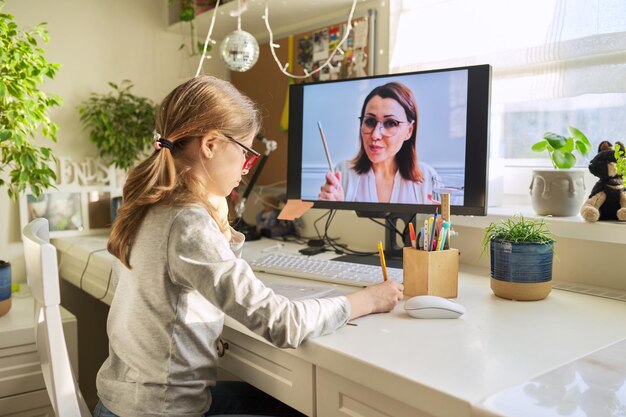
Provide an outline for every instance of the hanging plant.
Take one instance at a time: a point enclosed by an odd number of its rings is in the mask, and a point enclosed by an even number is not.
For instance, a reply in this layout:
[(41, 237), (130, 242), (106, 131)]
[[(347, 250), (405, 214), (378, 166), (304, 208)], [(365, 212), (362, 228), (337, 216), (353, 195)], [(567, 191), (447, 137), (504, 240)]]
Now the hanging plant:
[(43, 190), (51, 186), (56, 177), (54, 170), (49, 165), (55, 160), (50, 148), (37, 146), (33, 143), (37, 134), (55, 141), (58, 127), (48, 116), (49, 109), (62, 103), (61, 97), (43, 92), (40, 87), (46, 78), (53, 79), (60, 64), (50, 63), (45, 58), (43, 49), (39, 45), (39, 40), (48, 43), (48, 33), (43, 23), (27, 30), (21, 30), (15, 22), (13, 15), (1, 12), (5, 2), (0, 1), (0, 186), (6, 185), (5, 169), (8, 174), (8, 196), (14, 200), (29, 187), (32, 194), (38, 197)]
[[(215, 6), (216, 0), (180, 0), (180, 9), (178, 17), (179, 21), (189, 23), (189, 44), (188, 48), (190, 56), (194, 56), (202, 53), (204, 44), (196, 39), (195, 20), (197, 15)], [(187, 45), (183, 43), (179, 46), (179, 50), (184, 49)], [(175, 0), (168, 0), (168, 5), (172, 5)], [(210, 51), (213, 45), (208, 45), (207, 50)]]

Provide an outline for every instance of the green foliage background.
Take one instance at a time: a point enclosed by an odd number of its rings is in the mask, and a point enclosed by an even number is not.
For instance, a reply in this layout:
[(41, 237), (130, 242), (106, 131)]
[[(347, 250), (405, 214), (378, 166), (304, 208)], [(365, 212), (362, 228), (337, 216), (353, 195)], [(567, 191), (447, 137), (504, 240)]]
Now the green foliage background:
[(155, 121), (156, 105), (149, 99), (137, 96), (131, 93), (132, 84), (129, 80), (125, 80), (119, 85), (111, 82), (107, 83), (114, 91), (107, 94), (93, 94), (79, 106), (80, 117), (86, 129), (90, 131), (89, 137), (96, 145), (100, 155), (106, 163), (110, 163), (121, 169), (128, 170), (154, 142), (153, 135)]
[[(43, 190), (49, 187), (56, 178), (55, 171), (49, 166), (55, 161), (50, 148), (35, 146), (34, 141), (38, 133), (55, 141), (58, 127), (48, 116), (49, 109), (62, 103), (61, 97), (44, 93), (39, 86), (46, 78), (53, 79), (60, 65), (45, 60), (44, 51), (39, 45), (39, 41), (48, 42), (48, 35), (43, 22), (31, 29), (21, 30), (15, 22), (12, 14), (0, 13), (0, 182), (0, 186), (8, 185), (8, 195), (13, 200), (29, 187), (34, 195), (39, 196)], [(5, 2), (0, 2), (1, 13)], [(7, 184), (5, 173), (9, 178)]]

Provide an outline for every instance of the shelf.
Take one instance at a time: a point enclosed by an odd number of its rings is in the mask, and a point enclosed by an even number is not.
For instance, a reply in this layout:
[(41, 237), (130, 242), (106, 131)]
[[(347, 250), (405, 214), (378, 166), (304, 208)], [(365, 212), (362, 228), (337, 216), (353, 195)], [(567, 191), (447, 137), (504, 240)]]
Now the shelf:
[[(316, 28), (325, 24), (330, 19), (345, 21), (352, 5), (352, 0), (331, 0), (299, 1), (269, 0), (269, 19), (275, 38), (287, 34)], [(265, 0), (249, 0), (248, 9), (242, 16), (242, 30), (249, 32), (260, 42), (268, 40), (268, 33), (263, 19)], [(212, 36), (214, 40), (220, 40), (237, 28), (237, 19), (230, 16), (230, 12), (237, 10), (237, 0), (219, 6)], [(198, 15), (194, 22), (199, 41), (204, 41), (213, 15), (213, 8)], [(176, 22), (169, 26), (168, 31), (187, 35), (189, 29), (184, 22)], [(360, 8), (357, 6), (355, 17)]]
[(457, 226), (483, 228), (487, 227), (490, 223), (506, 219), (512, 216), (520, 214), (527, 218), (538, 219), (544, 219), (555, 236), (557, 237), (621, 244), (626, 244), (626, 222), (610, 221), (601, 221), (593, 223), (587, 222), (579, 215), (570, 217), (563, 217), (541, 216), (535, 214), (530, 206), (524, 205), (504, 205), (497, 207), (489, 207), (487, 216), (452, 216), (452, 224)]

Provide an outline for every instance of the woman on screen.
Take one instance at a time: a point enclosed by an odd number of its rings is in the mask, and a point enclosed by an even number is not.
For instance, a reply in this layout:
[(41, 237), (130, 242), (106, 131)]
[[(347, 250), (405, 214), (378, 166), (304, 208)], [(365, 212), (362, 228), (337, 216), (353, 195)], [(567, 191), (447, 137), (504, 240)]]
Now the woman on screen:
[(418, 161), (416, 146), (418, 111), (416, 101), (410, 89), (398, 82), (392, 82), (374, 88), (364, 100), (360, 117), (360, 151), (353, 160), (340, 162), (333, 172), (326, 172), (325, 181), (318, 196), (320, 200), (422, 204), (431, 204), (433, 188), (444, 186), (435, 170), (427, 164)]

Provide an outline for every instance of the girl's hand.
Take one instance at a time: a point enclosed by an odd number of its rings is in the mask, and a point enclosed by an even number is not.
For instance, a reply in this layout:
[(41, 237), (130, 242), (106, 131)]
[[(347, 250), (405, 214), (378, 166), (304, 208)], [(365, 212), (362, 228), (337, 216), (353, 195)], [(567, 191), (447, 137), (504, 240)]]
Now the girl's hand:
[(391, 280), (388, 280), (348, 295), (346, 296), (351, 304), (351, 319), (372, 313), (378, 313), (391, 311), (403, 298), (403, 285)]
[(319, 200), (338, 201), (343, 201), (345, 197), (344, 195), (344, 191), (341, 184), (341, 172), (335, 170), (334, 175), (331, 171), (326, 173), (326, 183), (320, 188), (320, 192), (318, 196)]

